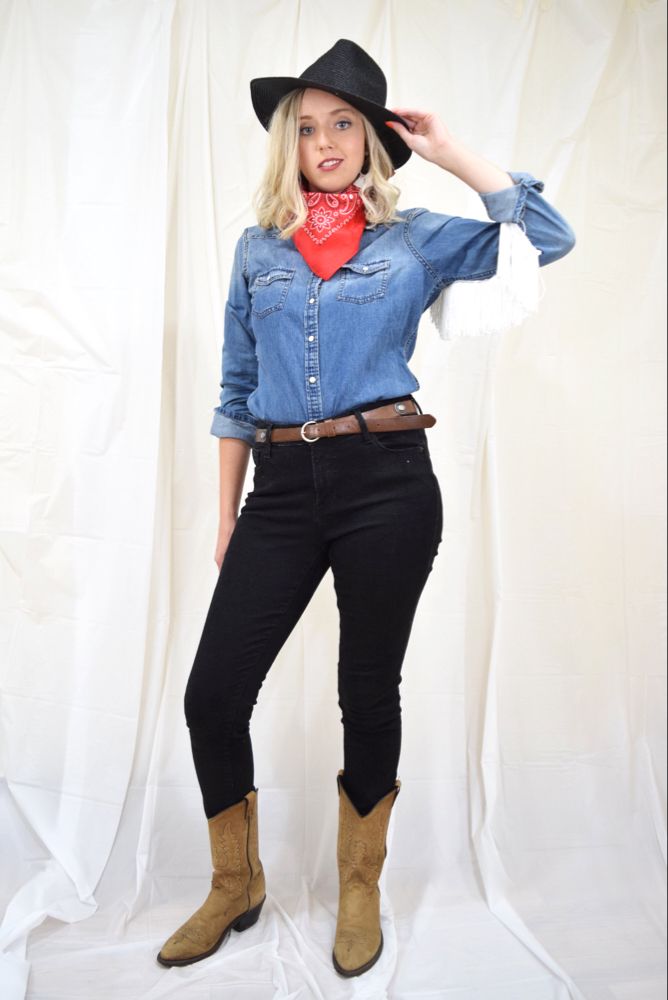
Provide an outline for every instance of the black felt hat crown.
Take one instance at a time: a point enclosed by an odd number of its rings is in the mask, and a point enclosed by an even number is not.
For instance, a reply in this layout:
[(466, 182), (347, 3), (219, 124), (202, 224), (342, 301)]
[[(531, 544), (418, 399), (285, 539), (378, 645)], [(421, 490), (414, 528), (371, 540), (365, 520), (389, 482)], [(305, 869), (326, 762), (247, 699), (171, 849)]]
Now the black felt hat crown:
[(387, 94), (387, 82), (381, 67), (356, 43), (348, 39), (340, 39), (298, 77), (267, 77), (255, 78), (250, 81), (251, 97), (253, 107), (263, 127), (268, 130), (272, 116), (281, 98), (296, 88), (315, 87), (339, 96), (358, 109), (371, 121), (396, 170), (408, 160), (412, 152), (400, 136), (383, 123), (388, 120), (398, 121), (408, 128), (406, 121), (385, 106)]

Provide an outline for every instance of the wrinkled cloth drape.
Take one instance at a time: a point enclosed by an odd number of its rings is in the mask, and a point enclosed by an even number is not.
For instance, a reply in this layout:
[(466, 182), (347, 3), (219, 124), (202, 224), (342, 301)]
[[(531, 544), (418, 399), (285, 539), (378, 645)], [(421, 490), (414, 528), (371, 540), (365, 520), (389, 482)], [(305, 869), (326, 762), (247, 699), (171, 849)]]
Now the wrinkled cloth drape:
[[(445, 502), (442, 550), (418, 609), (403, 671), (402, 794), (391, 823), (382, 882), (384, 954), (354, 994), (396, 1000), (653, 1000), (665, 994), (665, 550), (665, 4), (648, 0), (500, 0), (326, 3), (141, 0), (136, 2), (0, 0), (0, 395), (2, 410), (0, 513), (1, 592), (0, 993), (5, 1000), (90, 997), (334, 1000), (352, 995), (330, 965), (337, 901), (335, 839), (342, 733), (337, 697), (338, 615), (329, 573), (269, 672), (252, 719), (261, 849), (269, 896), (260, 922), (208, 960), (174, 973), (154, 961), (161, 944), (206, 897), (211, 873), (207, 832), (183, 714), (184, 688), (216, 579), (218, 451), (208, 425), (218, 394), (222, 320), (232, 252), (242, 228), (255, 223), (250, 200), (264, 163), (267, 137), (252, 110), (247, 82), (255, 75), (297, 73), (340, 36), (355, 38), (387, 72), (389, 105), (432, 109), (466, 145), (506, 169), (528, 169), (545, 181), (545, 194), (574, 226), (578, 246), (544, 273), (539, 308), (502, 336), (442, 338), (425, 314), (413, 359), (421, 408), (439, 417), (428, 439)], [(455, 177), (415, 155), (392, 179), (403, 191), (399, 205), (485, 218), (478, 195)]]

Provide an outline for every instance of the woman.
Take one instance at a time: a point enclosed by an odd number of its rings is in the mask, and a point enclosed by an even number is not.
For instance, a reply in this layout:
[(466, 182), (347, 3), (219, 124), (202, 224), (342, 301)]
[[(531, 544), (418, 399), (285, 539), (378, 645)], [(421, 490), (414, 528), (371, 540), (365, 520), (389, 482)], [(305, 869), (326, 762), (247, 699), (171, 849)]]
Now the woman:
[[(187, 965), (214, 953), (231, 929), (244, 930), (258, 919), (265, 897), (265, 878), (258, 851), (257, 801), (249, 723), (264, 678), (327, 570), (332, 569), (340, 620), (338, 684), (344, 734), (344, 768), (337, 773), (339, 902), (333, 953), (333, 967), (343, 976), (358, 976), (376, 963), (383, 948), (378, 881), (383, 867), (390, 814), (402, 784), (396, 776), (401, 742), (400, 673), (417, 606), (442, 538), (442, 496), (432, 467), (425, 430), (436, 418), (421, 411), (412, 394), (420, 385), (408, 367), (421, 315), (429, 306), (457, 304), (447, 298), (468, 281), (478, 302), (501, 263), (501, 223), (519, 223), (518, 234), (545, 265), (568, 253), (575, 241), (568, 223), (541, 197), (542, 183), (526, 173), (508, 174), (462, 147), (432, 113), (385, 107), (386, 83), (381, 68), (355, 43), (342, 38), (299, 77), (251, 80), (252, 105), (270, 136), (269, 160), (256, 202), (259, 224), (245, 229), (237, 243), (225, 317), (220, 404), (215, 410), (211, 433), (220, 438), (220, 528), (216, 556), (220, 571), (185, 694), (185, 712), (208, 824), (214, 872), (207, 901), (166, 942), (157, 958), (162, 965)], [(459, 176), (481, 194), (492, 223), (444, 215), (417, 208), (396, 212), (398, 190), (388, 180), (413, 152)], [(253, 488), (236, 516), (250, 452), (255, 463)], [(521, 287), (508, 291), (521, 300)]]

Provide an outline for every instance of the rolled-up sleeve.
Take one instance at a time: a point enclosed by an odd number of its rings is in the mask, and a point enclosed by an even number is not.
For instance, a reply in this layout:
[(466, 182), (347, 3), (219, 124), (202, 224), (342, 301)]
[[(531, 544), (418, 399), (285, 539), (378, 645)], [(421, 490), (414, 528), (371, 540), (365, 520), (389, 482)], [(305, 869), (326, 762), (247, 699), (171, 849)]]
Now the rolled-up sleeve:
[(247, 407), (248, 396), (257, 387), (258, 369), (255, 342), (250, 319), (250, 300), (247, 280), (248, 238), (246, 230), (236, 244), (227, 302), (225, 308), (219, 404), (214, 410), (210, 433), (218, 438), (229, 437), (241, 438), (252, 446), (255, 439), (256, 420)]
[(573, 230), (564, 217), (541, 194), (544, 189), (544, 182), (536, 179), (531, 173), (510, 171), (510, 175), (513, 180), (513, 185), (495, 192), (479, 194), (489, 218), (497, 222), (513, 222), (519, 224), (532, 244), (541, 251), (538, 263), (543, 266), (563, 257), (575, 246), (576, 238)]
[(444, 285), (463, 280), (482, 280), (495, 274), (497, 270), (500, 222), (517, 223), (540, 254), (538, 259), (540, 266), (553, 262), (567, 254), (575, 246), (575, 235), (567, 221), (541, 194), (545, 184), (526, 172), (508, 172), (514, 183), (501, 190), (479, 195), (492, 222), (486, 222), (464, 217), (446, 215), (422, 209), (415, 210), (409, 219), (406, 234), (407, 243), (440, 285)]

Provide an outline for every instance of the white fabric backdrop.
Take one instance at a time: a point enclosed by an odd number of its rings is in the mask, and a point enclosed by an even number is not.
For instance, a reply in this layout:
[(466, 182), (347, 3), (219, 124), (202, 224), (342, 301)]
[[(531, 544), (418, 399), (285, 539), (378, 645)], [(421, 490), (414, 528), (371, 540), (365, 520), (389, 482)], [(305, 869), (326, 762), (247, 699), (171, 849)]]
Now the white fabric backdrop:
[[(654, 1000), (665, 995), (665, 456), (665, 4), (659, 0), (410, 0), (310, 0), (57, 0), (0, 0), (0, 369), (2, 412), (0, 519), (2, 733), (0, 993), (4, 999), (334, 1000), (352, 996), (404, 1000)], [(208, 432), (218, 387), (223, 310), (234, 242), (253, 217), (249, 202), (262, 168), (267, 139), (249, 104), (248, 80), (255, 75), (298, 73), (339, 37), (353, 37), (377, 58), (389, 76), (388, 102), (434, 109), (464, 142), (506, 169), (531, 170), (577, 233), (575, 251), (542, 272), (547, 288), (539, 314), (501, 338), (443, 343), (426, 315), (411, 365), (421, 382), (417, 400), (438, 418), (429, 442), (444, 497), (444, 539), (419, 608), (403, 672), (402, 791), (393, 812), (382, 888), (385, 952), (370, 974), (346, 982), (330, 966), (337, 900), (335, 842), (342, 735), (336, 688), (338, 620), (330, 572), (269, 673), (252, 722), (261, 843), (269, 896), (259, 923), (200, 964), (166, 971), (154, 959), (165, 938), (204, 900), (210, 881), (209, 844), (183, 713), (184, 689), (216, 577), (217, 441)], [(401, 205), (487, 218), (476, 192), (415, 154), (397, 174)]]

